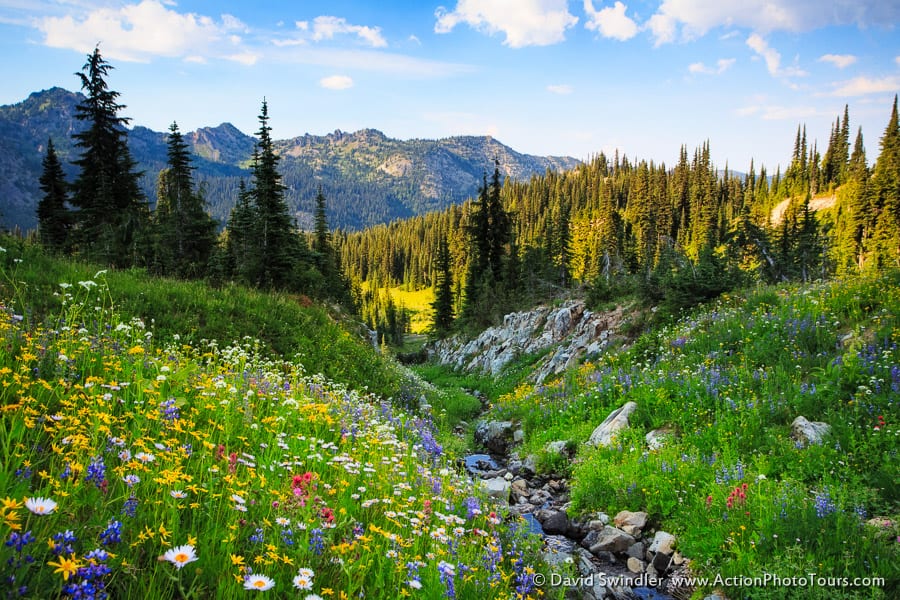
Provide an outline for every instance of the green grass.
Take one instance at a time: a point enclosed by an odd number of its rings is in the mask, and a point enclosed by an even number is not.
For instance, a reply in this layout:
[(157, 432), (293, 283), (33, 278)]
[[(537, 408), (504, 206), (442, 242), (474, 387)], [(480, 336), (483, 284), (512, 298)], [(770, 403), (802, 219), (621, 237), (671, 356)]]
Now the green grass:
[[(0, 257), (4, 277), (0, 277), (0, 292), (12, 310), (24, 316), (30, 326), (36, 326), (59, 314), (65, 299), (65, 290), (59, 285), (66, 282), (74, 287), (67, 291), (79, 290), (78, 281), (105, 282), (115, 293), (104, 301), (114, 302), (116, 311), (126, 318), (139, 317), (158, 340), (170, 340), (177, 336), (182, 342), (198, 344), (205, 340), (232, 341), (248, 337), (260, 340), (271, 352), (284, 357), (297, 357), (309, 373), (321, 373), (330, 379), (353, 387), (360, 386), (388, 396), (398, 390), (401, 376), (392, 364), (379, 358), (362, 337), (350, 331), (353, 325), (348, 319), (338, 319), (304, 297), (260, 292), (236, 285), (214, 288), (202, 283), (150, 277), (142, 271), (105, 271), (99, 266), (48, 256), (34, 246), (9, 237), (0, 239), (0, 246), (7, 249)], [(89, 310), (80, 318), (90, 320)]]
[[(227, 290), (238, 299), (216, 298), (215, 291), (176, 282), (146, 281), (134, 273), (99, 274), (78, 263), (46, 260), (36, 252), (7, 243), (0, 253), (0, 463), (0, 559), (4, 576), (0, 584), (4, 596), (38, 599), (108, 595), (117, 599), (213, 598), (227, 600), (245, 596), (259, 580), (274, 598), (314, 593), (326, 598), (444, 598), (453, 590), (461, 598), (537, 597), (533, 584), (540, 542), (505, 521), (503, 511), (490, 505), (438, 444), (432, 418), (399, 409), (419, 388), (413, 377), (401, 381), (395, 400), (337, 383), (310, 369), (310, 358), (349, 361), (335, 372), (353, 376), (352, 361), (380, 359), (354, 354), (341, 358), (345, 342), (312, 337), (341, 333), (326, 317), (302, 319), (315, 310), (284, 298), (263, 299), (247, 291)], [(179, 333), (172, 323), (194, 322), (193, 311), (232, 307), (231, 323), (247, 318), (238, 310), (241, 297), (255, 304), (246, 308), (272, 336), (272, 345), (312, 339), (328, 350), (307, 349), (302, 356), (279, 357), (257, 339), (211, 340), (205, 323)], [(189, 291), (202, 294), (196, 305), (178, 306), (170, 320), (162, 302), (189, 303)], [(359, 365), (358, 380), (372, 385), (365, 365)], [(276, 318), (295, 320), (278, 330)], [(299, 321), (307, 331), (291, 335)]]
[[(523, 385), (495, 402), (493, 417), (519, 419), (526, 433), (525, 451), (539, 453), (549, 440), (567, 440), (579, 448), (572, 464), (543, 461), (550, 468), (569, 467), (573, 510), (585, 513), (646, 510), (655, 526), (677, 534), (681, 551), (693, 559), (695, 573), (712, 576), (800, 575), (812, 572), (834, 577), (884, 576), (888, 586), (858, 589), (822, 588), (808, 597), (894, 598), (900, 584), (900, 461), (897, 456), (900, 421), (900, 273), (817, 285), (772, 287), (726, 297), (669, 325), (642, 335), (627, 352), (614, 352), (545, 386)], [(630, 425), (611, 448), (592, 449), (584, 444), (595, 426), (628, 400), (638, 403)], [(831, 424), (832, 432), (822, 445), (802, 446), (791, 438), (791, 422), (798, 416)], [(729, 597), (790, 598), (793, 591), (782, 588), (726, 589)], [(644, 435), (661, 427), (672, 433), (663, 449), (649, 451)], [(865, 522), (876, 515), (894, 524), (874, 529)]]

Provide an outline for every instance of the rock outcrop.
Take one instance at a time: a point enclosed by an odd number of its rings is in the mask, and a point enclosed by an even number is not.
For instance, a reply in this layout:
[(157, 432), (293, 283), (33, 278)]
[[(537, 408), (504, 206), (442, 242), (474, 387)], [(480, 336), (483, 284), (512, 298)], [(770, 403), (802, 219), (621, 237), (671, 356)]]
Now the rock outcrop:
[(507, 365), (519, 356), (541, 352), (556, 346), (535, 370), (534, 378), (538, 383), (577, 364), (582, 357), (601, 352), (614, 336), (624, 317), (624, 311), (621, 307), (609, 312), (594, 312), (587, 309), (583, 301), (568, 301), (560, 307), (540, 307), (530, 311), (507, 314), (503, 324), (487, 329), (476, 338), (468, 341), (453, 337), (434, 343), (429, 349), (430, 356), (442, 364), (469, 371), (476, 371), (496, 375)]

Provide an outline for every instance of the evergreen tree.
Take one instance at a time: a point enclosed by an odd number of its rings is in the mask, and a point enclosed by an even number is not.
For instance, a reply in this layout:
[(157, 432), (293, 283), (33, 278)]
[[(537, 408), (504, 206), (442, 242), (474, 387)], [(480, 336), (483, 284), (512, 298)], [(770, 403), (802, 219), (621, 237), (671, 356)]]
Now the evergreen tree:
[(246, 284), (252, 284), (254, 275), (257, 270), (257, 260), (255, 244), (256, 210), (252, 202), (252, 195), (242, 178), (239, 184), (238, 199), (230, 214), (226, 229), (227, 233), (224, 267), (225, 275)]
[(116, 266), (129, 266), (138, 263), (139, 245), (147, 223), (149, 214), (145, 199), (138, 184), (140, 175), (128, 147), (125, 127), (130, 120), (116, 114), (126, 106), (116, 103), (119, 93), (108, 89), (106, 78), (112, 68), (100, 55), (99, 48), (95, 48), (80, 72), (76, 74), (80, 79), (86, 98), (76, 106), (76, 118), (88, 124), (84, 131), (74, 134), (75, 146), (82, 151), (75, 163), (81, 170), (72, 187), (72, 204), (79, 210), (75, 214), (76, 242), (78, 251), (88, 258)]
[(48, 139), (47, 152), (42, 162), (42, 173), (39, 180), (41, 190), (44, 194), (37, 207), (38, 227), (39, 239), (44, 246), (53, 251), (62, 251), (66, 249), (71, 225), (71, 215), (66, 206), (68, 198), (68, 188), (63, 171), (55, 150), (52, 140)]
[(191, 157), (186, 143), (176, 123), (172, 123), (167, 141), (168, 167), (159, 173), (157, 189), (157, 206), (154, 213), (156, 266), (161, 273), (183, 277), (199, 277), (205, 272), (215, 245), (216, 223), (207, 213), (203, 196), (196, 191), (193, 183)]
[(876, 214), (874, 249), (874, 266), (900, 266), (900, 121), (898, 121), (898, 101), (895, 95), (890, 118), (881, 141), (881, 150), (873, 168), (871, 183), (872, 203), (871, 209)]
[(453, 312), (454, 299), (452, 285), (452, 260), (446, 237), (441, 237), (438, 244), (435, 260), (435, 296), (432, 304), (433, 314), (433, 332), (439, 338), (443, 338), (452, 330), (454, 317)]
[(352, 305), (352, 297), (347, 279), (341, 271), (333, 245), (327, 219), (326, 198), (320, 186), (315, 201), (316, 205), (314, 225), (313, 248), (316, 266), (322, 278), (322, 294), (346, 305)]
[(260, 128), (257, 133), (258, 141), (252, 167), (253, 186), (251, 193), (255, 202), (256, 216), (255, 238), (256, 243), (255, 270), (252, 283), (263, 288), (287, 289), (294, 283), (293, 271), (301, 255), (300, 238), (294, 230), (284, 195), (285, 189), (278, 168), (279, 157), (275, 154), (269, 121), (267, 102), (263, 100), (261, 112), (259, 116)]
[(503, 259), (512, 234), (511, 229), (512, 221), (502, 204), (499, 162), (495, 161), (495, 169), (489, 187), (485, 173), (478, 198), (472, 205), (467, 227), (470, 243), (470, 253), (465, 282), (465, 291), (460, 317), (467, 325), (487, 325), (504, 310), (503, 289), (504, 266)]

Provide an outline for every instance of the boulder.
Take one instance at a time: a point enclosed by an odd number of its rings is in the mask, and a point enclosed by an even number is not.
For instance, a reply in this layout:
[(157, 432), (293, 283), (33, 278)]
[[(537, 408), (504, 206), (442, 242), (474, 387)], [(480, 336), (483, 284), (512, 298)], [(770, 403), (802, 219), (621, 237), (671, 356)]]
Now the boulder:
[(477, 424), (475, 429), (474, 436), (475, 442), (481, 445), (491, 452), (497, 454), (505, 454), (513, 440), (513, 425), (511, 421), (482, 421)]
[(663, 531), (657, 531), (649, 548), (649, 551), (655, 553), (661, 553), (670, 556), (674, 553), (674, 546), (677, 538), (673, 535)]
[(643, 559), (644, 555), (644, 548), (643, 543), (637, 542), (630, 547), (629, 547), (626, 553), (628, 556), (633, 557), (639, 559)]
[(635, 537), (639, 537), (643, 529), (646, 525), (648, 514), (642, 511), (634, 512), (623, 510), (614, 517), (613, 522), (616, 527)]
[(508, 501), (511, 485), (509, 481), (503, 477), (497, 477), (490, 479), (480, 480), (480, 484), (487, 494), (491, 497), (504, 502)]
[(595, 428), (587, 443), (594, 446), (602, 446), (606, 447), (611, 446), (617, 434), (622, 430), (629, 426), (628, 420), (630, 416), (637, 408), (637, 403), (630, 401), (623, 406), (613, 411), (609, 415), (600, 425)]
[(633, 573), (639, 574), (644, 572), (646, 567), (645, 563), (641, 560), (637, 558), (633, 557), (629, 557), (626, 563), (627, 568)]
[(546, 452), (551, 455), (568, 456), (567, 442), (564, 440), (556, 440), (548, 443), (545, 448)]
[(672, 559), (670, 555), (663, 552), (657, 552), (652, 562), (652, 567), (660, 573), (664, 573), (669, 567), (672, 561)]
[(672, 434), (668, 429), (657, 429), (651, 431), (645, 436), (645, 440), (650, 450), (657, 450), (663, 447)]
[(544, 531), (549, 534), (565, 534), (568, 527), (568, 517), (565, 511), (559, 511), (548, 509), (537, 511), (536, 516), (541, 523)]
[(593, 554), (604, 551), (616, 553), (623, 552), (633, 545), (636, 540), (630, 535), (621, 530), (613, 527), (607, 526), (600, 532), (596, 543), (590, 547), (590, 552)]
[(792, 423), (792, 437), (796, 440), (804, 445), (821, 444), (826, 436), (830, 433), (832, 427), (828, 424), (823, 422), (811, 422), (802, 416), (797, 416)]

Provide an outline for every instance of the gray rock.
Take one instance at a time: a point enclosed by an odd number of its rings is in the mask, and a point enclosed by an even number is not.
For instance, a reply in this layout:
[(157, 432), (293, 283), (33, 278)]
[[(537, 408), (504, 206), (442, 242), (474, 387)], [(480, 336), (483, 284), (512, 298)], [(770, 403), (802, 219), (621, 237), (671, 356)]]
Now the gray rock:
[(523, 429), (519, 428), (514, 431), (513, 436), (513, 442), (516, 444), (521, 444), (525, 438), (525, 434)]
[(549, 501), (552, 500), (552, 495), (545, 490), (536, 490), (534, 494), (528, 500), (533, 504), (540, 506)]
[(797, 416), (792, 423), (792, 437), (799, 442), (805, 445), (818, 444), (822, 444), (823, 440), (831, 432), (831, 426), (823, 422), (811, 422), (802, 416)]
[(637, 542), (629, 547), (626, 552), (627, 555), (638, 559), (643, 559), (644, 555), (644, 547), (642, 542)]
[(607, 551), (616, 553), (625, 551), (636, 542), (634, 537), (616, 528), (607, 526), (600, 532), (596, 543), (590, 547), (591, 553), (595, 554), (601, 551)]
[(633, 573), (639, 574), (645, 572), (646, 565), (643, 561), (637, 558), (633, 557), (629, 557), (626, 563), (627, 568)]
[(497, 454), (505, 454), (513, 439), (513, 424), (509, 421), (482, 421), (476, 425), (474, 436), (475, 442), (483, 446), (488, 450)]
[(537, 471), (536, 464), (536, 457), (533, 455), (528, 455), (522, 462), (521, 468), (520, 470), (523, 476), (531, 476), (535, 475)]
[(634, 512), (623, 510), (614, 517), (613, 522), (615, 526), (632, 536), (639, 537), (643, 529), (646, 525), (648, 514), (642, 511)]
[(572, 553), (574, 549), (573, 543), (569, 540), (560, 536), (545, 536), (545, 548), (542, 554), (545, 562), (552, 568), (557, 569), (572, 559)]
[(664, 573), (668, 569), (670, 565), (672, 560), (671, 556), (663, 552), (657, 552), (652, 562), (652, 566), (660, 573)]
[(662, 553), (671, 556), (674, 551), (674, 547), (676, 540), (675, 536), (664, 531), (657, 531), (649, 548), (649, 551), (655, 553)]
[(547, 453), (553, 455), (568, 456), (567, 442), (563, 440), (559, 440), (557, 441), (549, 442), (545, 448)]
[(623, 406), (611, 412), (607, 418), (599, 425), (595, 429), (588, 440), (588, 444), (594, 446), (602, 446), (606, 447), (611, 446), (617, 434), (629, 425), (628, 418), (637, 408), (637, 403), (630, 401)]
[(663, 447), (668, 439), (673, 435), (667, 429), (657, 429), (651, 431), (645, 436), (645, 440), (650, 450), (657, 450)]
[(516, 479), (511, 482), (511, 490), (514, 495), (518, 498), (526, 498), (531, 495), (531, 491), (528, 487), (528, 482), (524, 479)]
[(593, 529), (587, 533), (580, 543), (584, 548), (589, 549), (593, 546), (596, 545), (599, 540), (602, 527), (597, 529)]
[(487, 494), (491, 497), (505, 502), (508, 501), (511, 485), (509, 481), (502, 477), (495, 477), (495, 478), (484, 480), (480, 480), (480, 484)]
[(568, 527), (568, 515), (563, 511), (548, 510), (537, 511), (536, 515), (541, 522), (544, 531), (549, 534), (565, 534)]

